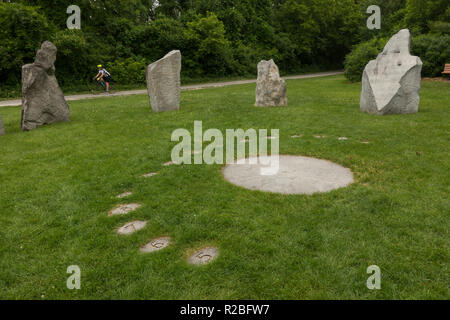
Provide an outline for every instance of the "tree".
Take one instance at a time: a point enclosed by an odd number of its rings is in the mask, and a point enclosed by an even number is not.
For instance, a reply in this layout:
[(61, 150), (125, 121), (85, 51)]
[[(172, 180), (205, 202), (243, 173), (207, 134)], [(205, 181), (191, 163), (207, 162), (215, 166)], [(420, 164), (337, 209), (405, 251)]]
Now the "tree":
[(187, 23), (187, 27), (184, 31), (184, 38), (186, 39), (185, 56), (185, 63), (191, 70), (193, 75), (197, 76), (208, 75), (218, 75), (222, 76), (230, 73), (232, 69), (233, 59), (231, 48), (231, 43), (225, 38), (225, 29), (223, 24), (214, 13), (208, 13), (206, 17), (197, 16), (196, 20)]
[(35, 8), (15, 3), (0, 3), (0, 83), (11, 84), (15, 84), (20, 83), (22, 65), (33, 62), (36, 53), (43, 41), (48, 39), (52, 31), (52, 27), (44, 16), (39, 13)]
[(450, 5), (450, 0), (435, 0), (431, 1), (427, 0), (407, 0), (406, 9), (405, 21), (406, 25), (418, 33), (427, 33), (430, 29), (430, 23), (437, 21), (442, 21), (448, 23), (450, 22), (448, 13)]

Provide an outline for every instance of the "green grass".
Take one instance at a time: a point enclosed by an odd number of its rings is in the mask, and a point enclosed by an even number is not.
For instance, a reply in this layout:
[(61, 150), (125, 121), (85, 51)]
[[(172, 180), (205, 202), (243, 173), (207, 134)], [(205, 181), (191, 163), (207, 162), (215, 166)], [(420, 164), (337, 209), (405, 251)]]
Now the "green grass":
[[(182, 109), (176, 112), (151, 113), (147, 96), (131, 96), (70, 102), (72, 122), (45, 126), (31, 132), (19, 132), (20, 108), (0, 108), (7, 134), (0, 139), (0, 299), (249, 299), (449, 299), (449, 293), (449, 126), (449, 84), (424, 82), (421, 94), (420, 113), (413, 115), (375, 116), (359, 112), (360, 84), (350, 84), (341, 76), (316, 79), (287, 81), (289, 106), (285, 108), (254, 108), (254, 84), (182, 92)], [(355, 183), (346, 188), (312, 196), (272, 194), (246, 190), (223, 181), (220, 165), (187, 165), (163, 167), (175, 143), (170, 141), (172, 130), (187, 127), (192, 133), (194, 120), (203, 120), (203, 128), (280, 129), (280, 153), (324, 158), (348, 167), (354, 172)], [(188, 252), (207, 245), (216, 245), (220, 250), (220, 257), (208, 266), (194, 267), (186, 263)], [(138, 249), (152, 238), (170, 235), (174, 242), (169, 248), (153, 254), (141, 254)], [(118, 236), (114, 231), (127, 222), (138, 219), (149, 220), (146, 228), (129, 236)], [(382, 274), (381, 290), (368, 291), (366, 268), (374, 264), (380, 266)], [(82, 273), (81, 290), (68, 290), (66, 268), (70, 265), (79, 265)], [(142, 208), (126, 216), (108, 217), (107, 212), (118, 203), (142, 203)], [(130, 199), (118, 200), (114, 196), (128, 190), (134, 191)], [(160, 173), (146, 180), (141, 175), (153, 171)], [(348, 141), (337, 141), (340, 136), (349, 137)], [(313, 135), (325, 135), (324, 139), (315, 139)], [(302, 138), (290, 139), (295, 134), (302, 134)]]

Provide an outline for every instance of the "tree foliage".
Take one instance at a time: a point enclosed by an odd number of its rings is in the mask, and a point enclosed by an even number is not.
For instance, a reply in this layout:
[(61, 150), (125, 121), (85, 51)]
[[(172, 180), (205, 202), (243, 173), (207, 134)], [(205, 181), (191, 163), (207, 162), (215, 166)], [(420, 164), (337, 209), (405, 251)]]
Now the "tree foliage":
[[(91, 78), (97, 64), (109, 65), (126, 82), (142, 82), (142, 76), (132, 76), (130, 72), (142, 69), (142, 65), (157, 60), (171, 50), (178, 49), (182, 51), (183, 59), (182, 77), (200, 77), (256, 74), (256, 64), (262, 59), (274, 59), (283, 73), (292, 73), (314, 68), (338, 68), (342, 66), (346, 56), (359, 42), (386, 38), (402, 28), (409, 27), (415, 36), (431, 32), (437, 37), (449, 32), (450, 19), (449, 0), (220, 0), (80, 0), (75, 3), (81, 8), (81, 30), (66, 30), (67, 6), (74, 4), (72, 0), (10, 0), (0, 5), (0, 84), (20, 85), (20, 67), (25, 63), (31, 62), (41, 42), (47, 39), (54, 41), (58, 48), (57, 73), (63, 83), (85, 83)], [(366, 26), (366, 8), (374, 3), (382, 8), (382, 30), (368, 30)], [(366, 57), (373, 40), (366, 46), (357, 47), (355, 53), (347, 58), (346, 66), (356, 71), (360, 66), (351, 66), (351, 62)]]
[(28, 6), (24, 6), (13, 4), (0, 3), (0, 83), (11, 84), (17, 83), (20, 79), (22, 64), (33, 62), (36, 50), (40, 47), (41, 43), (51, 34), (51, 28), (45, 16), (39, 13), (36, 8)]

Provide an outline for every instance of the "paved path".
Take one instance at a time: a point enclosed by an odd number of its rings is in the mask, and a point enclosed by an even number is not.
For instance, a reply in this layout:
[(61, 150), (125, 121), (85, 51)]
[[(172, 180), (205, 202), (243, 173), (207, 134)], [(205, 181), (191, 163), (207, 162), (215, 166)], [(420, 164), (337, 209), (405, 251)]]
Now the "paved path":
[[(98, 94), (85, 94), (73, 95), (65, 96), (66, 101), (71, 101), (107, 97), (124, 96), (142, 94), (147, 94), (147, 90), (136, 90), (122, 91), (116, 92), (109, 94), (104, 93)], [(236, 81), (232, 81), (200, 84), (183, 86), (180, 88), (183, 90), (195, 90), (207, 88), (220, 87), (243, 84), (255, 83), (257, 80), (240, 80)], [(330, 72), (326, 72), (310, 74), (282, 77), (285, 79), (305, 79), (319, 77), (344, 74), (342, 71), (332, 71)], [(13, 106), (18, 106), (22, 104), (21, 100), (6, 100), (4, 101), (0, 101), (0, 107)]]

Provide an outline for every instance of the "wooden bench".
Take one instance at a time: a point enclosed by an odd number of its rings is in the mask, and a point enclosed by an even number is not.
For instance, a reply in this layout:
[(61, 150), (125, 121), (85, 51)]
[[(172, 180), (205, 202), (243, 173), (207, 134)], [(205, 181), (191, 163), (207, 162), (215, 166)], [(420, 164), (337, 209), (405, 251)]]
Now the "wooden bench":
[(441, 73), (444, 75), (450, 75), (450, 64), (445, 64), (445, 67), (443, 72)]

